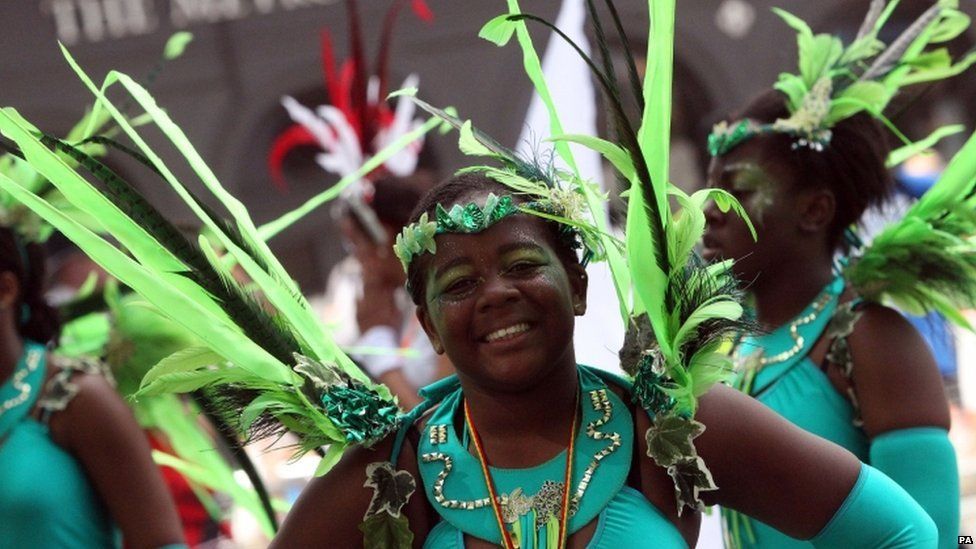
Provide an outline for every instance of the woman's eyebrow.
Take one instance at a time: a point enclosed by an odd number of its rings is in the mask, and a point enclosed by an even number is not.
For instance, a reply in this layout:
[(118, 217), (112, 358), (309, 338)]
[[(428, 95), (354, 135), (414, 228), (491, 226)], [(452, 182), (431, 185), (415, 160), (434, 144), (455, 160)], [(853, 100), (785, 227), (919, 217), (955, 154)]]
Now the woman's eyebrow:
[(436, 269), (434, 274), (434, 278), (437, 279), (441, 277), (454, 268), (461, 265), (468, 264), (472, 261), (466, 256), (459, 256), (450, 260)]
[(528, 250), (540, 253), (545, 253), (545, 249), (537, 244), (530, 242), (513, 242), (501, 246), (498, 250), (498, 255), (504, 255), (514, 251), (519, 251)]

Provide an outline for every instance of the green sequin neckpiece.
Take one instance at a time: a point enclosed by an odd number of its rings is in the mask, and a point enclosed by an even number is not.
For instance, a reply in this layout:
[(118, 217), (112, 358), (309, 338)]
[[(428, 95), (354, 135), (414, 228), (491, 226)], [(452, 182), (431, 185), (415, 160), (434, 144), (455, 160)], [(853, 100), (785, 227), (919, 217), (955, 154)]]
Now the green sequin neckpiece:
[(31, 341), (25, 341), (23, 353), (11, 377), (0, 386), (0, 442), (18, 422), (26, 416), (37, 399), (40, 393), (40, 389), (45, 376), (46, 349), (44, 345)]

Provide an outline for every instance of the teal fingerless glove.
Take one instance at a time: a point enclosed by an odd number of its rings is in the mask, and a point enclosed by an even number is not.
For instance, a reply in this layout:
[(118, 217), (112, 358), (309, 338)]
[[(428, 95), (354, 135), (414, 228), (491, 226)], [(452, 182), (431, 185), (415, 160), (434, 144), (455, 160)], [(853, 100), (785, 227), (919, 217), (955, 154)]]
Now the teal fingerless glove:
[(854, 486), (841, 506), (820, 533), (809, 541), (816, 547), (831, 548), (867, 547), (876, 548), (933, 549), (937, 546), (938, 532), (932, 520), (919, 505), (895, 482), (869, 465), (862, 464), (860, 475)]
[(956, 549), (960, 515), (959, 478), (955, 452), (945, 429), (933, 427), (917, 427), (887, 432), (876, 437), (871, 441), (870, 454), (871, 465), (884, 473), (908, 492), (930, 516), (939, 530), (939, 549)]

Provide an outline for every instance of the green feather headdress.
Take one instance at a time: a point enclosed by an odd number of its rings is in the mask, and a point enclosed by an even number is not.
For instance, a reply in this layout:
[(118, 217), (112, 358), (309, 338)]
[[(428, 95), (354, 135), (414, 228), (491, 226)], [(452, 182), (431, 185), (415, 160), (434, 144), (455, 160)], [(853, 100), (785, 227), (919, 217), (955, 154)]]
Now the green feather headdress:
[(830, 143), (832, 126), (862, 111), (880, 119), (901, 136), (882, 113), (902, 87), (944, 79), (959, 74), (976, 61), (976, 52), (971, 52), (957, 61), (952, 60), (947, 48), (931, 46), (952, 40), (965, 31), (969, 24), (969, 17), (958, 9), (958, 0), (940, 0), (925, 12), (890, 44), (886, 45), (877, 38), (900, 0), (873, 0), (866, 17), (853, 41), (845, 46), (838, 37), (827, 34), (815, 34), (803, 20), (779, 8), (773, 11), (798, 33), (799, 70), (796, 74), (782, 73), (773, 87), (785, 95), (790, 116), (770, 124), (762, 124), (749, 120), (717, 123), (708, 139), (708, 150), (712, 156), (721, 156), (753, 137), (767, 133), (783, 133), (795, 137), (794, 146), (821, 150)]
[[(599, 66), (574, 44), (604, 92), (616, 134), (613, 142), (593, 136), (565, 134), (526, 26), (526, 20), (545, 25), (567, 40), (566, 35), (541, 18), (521, 12), (517, 0), (508, 0), (508, 12), (491, 20), (481, 29), (481, 36), (503, 47), (514, 35), (522, 48), (524, 67), (548, 111), (555, 154), (567, 168), (555, 172), (526, 169), (516, 156), (453, 115), (443, 119), (460, 130), (459, 148), (465, 153), (489, 157), (502, 166), (479, 166), (469, 169), (481, 171), (517, 192), (545, 199), (556, 189), (575, 204), (551, 218), (579, 231), (588, 249), (600, 251), (595, 258), (608, 261), (625, 322), (630, 328), (621, 357), (623, 368), (634, 378), (634, 398), (652, 417), (652, 426), (646, 434), (650, 456), (674, 478), (679, 513), (686, 507), (701, 508), (700, 492), (717, 489), (707, 468), (696, 452), (693, 441), (704, 428), (694, 418), (698, 397), (732, 372), (729, 360), (717, 351), (724, 340), (741, 328), (739, 297), (726, 263), (708, 266), (692, 250), (705, 228), (704, 207), (711, 198), (725, 211), (731, 208), (745, 216), (740, 206), (727, 192), (710, 188), (690, 195), (668, 182), (668, 166), (675, 1), (649, 0), (648, 74), (642, 83), (633, 64), (629, 62), (626, 86), (617, 83), (599, 13), (591, 0), (586, 3), (589, 17), (595, 28), (601, 59)], [(610, 235), (604, 211), (606, 197), (580, 174), (568, 144), (577, 143), (601, 153), (630, 185), (625, 243)], [(626, 89), (643, 111), (637, 128), (625, 114), (622, 89)], [(606, 1), (615, 28), (627, 44), (614, 4)], [(421, 107), (439, 116), (442, 112), (418, 101)], [(680, 205), (672, 212), (669, 198)], [(428, 234), (437, 228), (428, 222)]]
[(516, 213), (530, 214), (558, 223), (575, 247), (584, 247), (582, 260), (584, 265), (592, 259), (601, 260), (605, 255), (603, 248), (608, 242), (620, 249), (623, 244), (615, 239), (601, 239), (601, 228), (591, 221), (582, 187), (593, 187), (586, 182), (574, 181), (573, 175), (550, 166), (544, 167), (521, 158), (514, 152), (498, 144), (495, 140), (473, 127), (471, 121), (462, 121), (446, 110), (439, 109), (415, 97), (416, 90), (402, 90), (394, 95), (406, 95), (421, 107), (459, 131), (459, 149), (470, 156), (487, 157), (498, 162), (499, 166), (481, 165), (462, 169), (458, 173), (480, 172), (510, 188), (516, 194), (527, 200), (516, 206), (512, 196), (497, 197), (491, 194), (485, 204), (453, 205), (449, 210), (441, 205), (436, 206), (434, 221), (425, 212), (416, 223), (406, 226), (397, 237), (394, 250), (406, 271), (413, 258), (421, 253), (436, 253), (435, 235), (445, 233), (477, 233)]

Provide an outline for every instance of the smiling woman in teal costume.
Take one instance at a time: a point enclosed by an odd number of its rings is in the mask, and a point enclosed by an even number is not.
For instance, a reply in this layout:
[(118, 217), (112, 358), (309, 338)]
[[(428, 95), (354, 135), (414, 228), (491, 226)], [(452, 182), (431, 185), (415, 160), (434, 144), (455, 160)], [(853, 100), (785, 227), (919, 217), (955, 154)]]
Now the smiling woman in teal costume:
[(42, 300), (43, 252), (38, 244), (25, 242), (9, 228), (0, 228), (0, 510), (0, 547), (63, 548), (118, 547), (117, 524), (128, 547), (148, 548), (168, 546), (182, 540), (176, 512), (151, 460), (146, 442), (122, 400), (91, 363), (50, 357), (44, 344), (57, 335), (56, 313)]
[[(903, 84), (942, 78), (969, 66), (972, 56), (952, 66), (947, 53), (927, 52), (928, 41), (941, 42), (964, 30), (969, 20), (945, 1), (937, 2), (897, 42), (911, 47), (886, 53), (883, 43), (857, 52), (856, 43), (871, 44), (890, 12), (876, 0), (857, 39), (845, 49), (837, 38), (821, 34), (816, 40), (802, 21), (780, 13), (799, 33), (801, 75), (783, 74), (774, 89), (763, 93), (730, 121), (717, 125), (708, 143), (713, 156), (708, 185), (732, 192), (747, 209), (759, 236), (754, 242), (747, 226), (715, 207), (707, 211), (708, 229), (703, 240), (707, 259), (736, 259), (734, 270), (752, 293), (756, 318), (767, 334), (742, 338), (733, 353), (739, 368), (737, 386), (803, 429), (837, 443), (897, 481), (927, 511), (939, 529), (939, 548), (956, 547), (959, 522), (959, 482), (954, 450), (948, 438), (949, 410), (937, 367), (921, 336), (896, 310), (881, 303), (895, 304), (912, 312), (937, 310), (958, 319), (953, 306), (972, 306), (974, 298), (972, 227), (973, 138), (955, 159), (935, 190), (909, 211), (905, 219), (878, 235), (870, 246), (863, 248), (853, 229), (867, 208), (884, 202), (893, 184), (886, 163), (905, 155), (889, 155), (881, 112)], [(725, 513), (732, 544), (759, 547), (809, 547), (768, 525), (735, 513)], [(825, 51), (824, 43), (839, 53), (823, 64), (821, 73), (812, 73), (809, 61)], [(940, 69), (931, 69), (913, 62), (917, 56), (938, 54)]]

